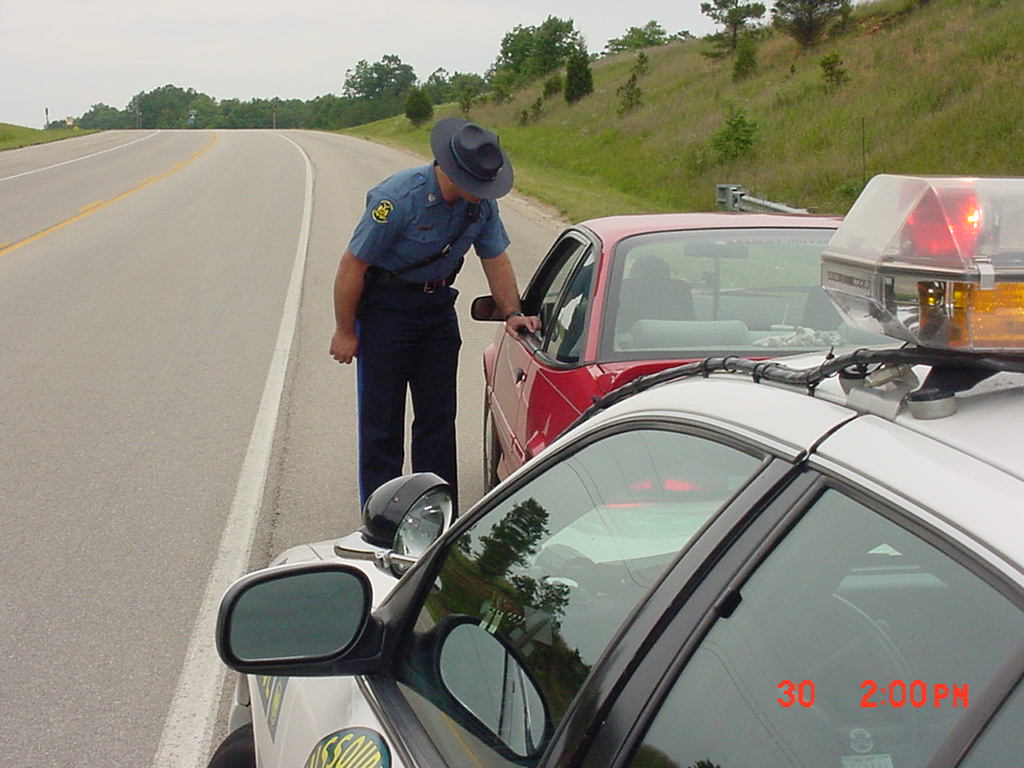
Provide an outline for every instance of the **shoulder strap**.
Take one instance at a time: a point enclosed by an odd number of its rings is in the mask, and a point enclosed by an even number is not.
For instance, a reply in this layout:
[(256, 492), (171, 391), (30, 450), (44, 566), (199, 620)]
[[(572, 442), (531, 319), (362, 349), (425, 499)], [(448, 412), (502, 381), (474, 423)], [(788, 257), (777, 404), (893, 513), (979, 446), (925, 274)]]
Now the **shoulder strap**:
[(439, 251), (411, 264), (396, 270), (391, 271), (392, 276), (398, 276), (420, 268), (425, 267), (446, 256), (451, 252), (453, 246), (466, 232), (471, 225), (479, 218), (480, 210), (480, 203), (472, 203), (467, 207), (465, 223), (460, 232), (447, 244)]

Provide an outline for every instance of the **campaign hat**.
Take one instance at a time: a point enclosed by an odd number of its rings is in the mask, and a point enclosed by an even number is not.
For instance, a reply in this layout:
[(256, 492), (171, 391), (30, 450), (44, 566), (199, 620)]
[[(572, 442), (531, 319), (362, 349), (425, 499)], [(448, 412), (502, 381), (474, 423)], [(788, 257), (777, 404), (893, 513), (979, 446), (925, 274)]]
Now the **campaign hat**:
[(508, 193), (513, 186), (514, 174), (509, 158), (500, 145), (498, 136), (476, 124), (459, 118), (451, 117), (439, 121), (433, 128), (431, 134), (431, 148), (435, 159), (441, 168), (458, 186), (471, 195), (485, 199), (496, 199)]

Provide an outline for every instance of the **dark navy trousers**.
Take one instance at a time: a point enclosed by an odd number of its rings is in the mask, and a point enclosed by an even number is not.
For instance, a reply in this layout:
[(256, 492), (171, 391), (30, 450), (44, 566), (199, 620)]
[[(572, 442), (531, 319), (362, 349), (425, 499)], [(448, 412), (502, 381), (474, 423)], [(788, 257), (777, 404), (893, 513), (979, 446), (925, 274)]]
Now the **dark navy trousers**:
[(357, 378), (359, 427), (359, 475), (361, 504), (381, 483), (403, 474), (406, 396), (410, 392), (414, 414), (411, 438), (411, 467), (414, 472), (432, 471), (455, 487), (457, 483), (455, 424), (456, 408), (456, 378), (461, 338), (454, 303), (458, 293), (453, 287), (443, 287), (430, 294), (403, 284), (368, 286), (358, 316)]

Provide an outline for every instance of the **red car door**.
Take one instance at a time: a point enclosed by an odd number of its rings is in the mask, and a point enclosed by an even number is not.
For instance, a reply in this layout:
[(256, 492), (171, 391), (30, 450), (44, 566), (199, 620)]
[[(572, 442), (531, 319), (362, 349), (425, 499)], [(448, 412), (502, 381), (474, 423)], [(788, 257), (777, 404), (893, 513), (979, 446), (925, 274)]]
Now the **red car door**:
[(556, 242), (545, 258), (526, 291), (522, 302), (525, 313), (541, 317), (542, 328), (540, 333), (515, 336), (506, 332), (499, 334), (493, 367), (491, 373), (490, 414), (500, 454), (497, 461), (497, 473), (502, 478), (525, 462), (536, 451), (528, 449), (528, 440), (537, 430), (534, 422), (544, 422), (544, 415), (534, 411), (532, 392), (536, 389), (541, 409), (549, 399), (558, 407), (560, 398), (552, 398), (549, 385), (536, 386), (538, 372), (550, 367), (543, 358), (545, 346), (550, 344), (556, 325), (556, 308), (565, 306), (560, 300), (570, 280), (576, 273), (593, 244), (579, 232), (568, 229)]
[(541, 305), (542, 329), (539, 337), (528, 341), (535, 348), (522, 375), (522, 392), (515, 424), (515, 432), (524, 462), (541, 451), (578, 417), (591, 402), (597, 392), (596, 377), (600, 372), (597, 366), (587, 364), (582, 358), (593, 302), (593, 288), (597, 249), (581, 243), (551, 286)]
[(523, 398), (527, 376), (526, 372), (531, 366), (537, 343), (537, 339), (531, 335), (518, 336), (505, 332), (499, 337), (492, 377), (492, 389), (490, 414), (502, 457), (498, 471), (502, 478), (525, 461), (525, 449), (521, 442), (516, 428), (519, 409)]
[(540, 362), (538, 355), (528, 373), (529, 391), (523, 401), (524, 405), (520, 410), (519, 433), (524, 436), (524, 462), (541, 451), (564, 431), (593, 401), (593, 397), (598, 393), (596, 377), (600, 372), (597, 366), (587, 365), (559, 369)]

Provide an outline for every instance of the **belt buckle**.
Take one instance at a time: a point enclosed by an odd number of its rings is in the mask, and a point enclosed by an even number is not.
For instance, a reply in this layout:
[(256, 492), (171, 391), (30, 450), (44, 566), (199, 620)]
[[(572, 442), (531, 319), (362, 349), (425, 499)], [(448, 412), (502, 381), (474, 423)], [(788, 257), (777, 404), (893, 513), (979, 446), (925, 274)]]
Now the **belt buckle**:
[(423, 284), (423, 293), (427, 294), (431, 294), (435, 293), (440, 285), (436, 282), (427, 282)]

